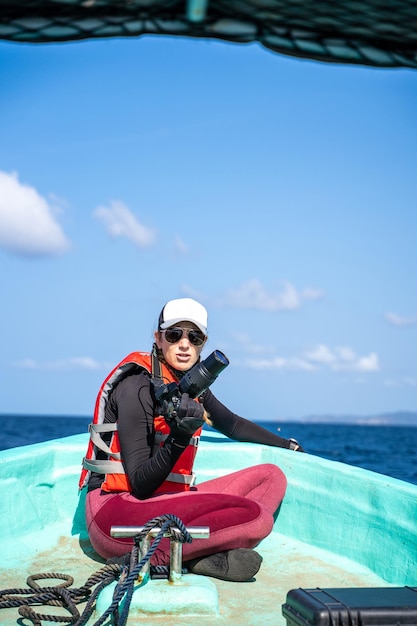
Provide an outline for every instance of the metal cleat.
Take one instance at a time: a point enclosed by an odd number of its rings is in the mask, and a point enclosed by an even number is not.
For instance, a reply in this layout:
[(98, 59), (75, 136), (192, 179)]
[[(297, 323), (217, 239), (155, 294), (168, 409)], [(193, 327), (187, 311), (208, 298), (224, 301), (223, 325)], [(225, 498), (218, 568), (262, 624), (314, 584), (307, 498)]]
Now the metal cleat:
[[(176, 583), (180, 581), (182, 577), (182, 543), (179, 539), (181, 536), (181, 529), (174, 527), (165, 532), (164, 537), (170, 539), (170, 556), (169, 579), (169, 583)], [(122, 538), (135, 537), (143, 533), (145, 526), (112, 526), (110, 530), (111, 537)], [(162, 529), (154, 526), (139, 543), (140, 560), (148, 553), (151, 543), (151, 539), (157, 536)], [(193, 539), (207, 539), (210, 535), (210, 529), (206, 526), (200, 527), (187, 527), (186, 530)], [(138, 582), (142, 582), (148, 576), (150, 567), (150, 561), (148, 560), (139, 572), (138, 578)]]

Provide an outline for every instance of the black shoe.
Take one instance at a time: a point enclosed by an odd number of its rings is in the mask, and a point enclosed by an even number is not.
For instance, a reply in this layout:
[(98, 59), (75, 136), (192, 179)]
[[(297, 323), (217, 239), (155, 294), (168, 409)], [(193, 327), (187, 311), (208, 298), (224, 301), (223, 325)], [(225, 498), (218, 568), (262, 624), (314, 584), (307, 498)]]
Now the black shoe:
[(191, 573), (208, 576), (227, 581), (238, 582), (243, 582), (252, 579), (259, 570), (262, 562), (262, 558), (257, 552), (252, 549), (239, 548), (202, 557), (193, 560), (188, 563), (188, 568)]

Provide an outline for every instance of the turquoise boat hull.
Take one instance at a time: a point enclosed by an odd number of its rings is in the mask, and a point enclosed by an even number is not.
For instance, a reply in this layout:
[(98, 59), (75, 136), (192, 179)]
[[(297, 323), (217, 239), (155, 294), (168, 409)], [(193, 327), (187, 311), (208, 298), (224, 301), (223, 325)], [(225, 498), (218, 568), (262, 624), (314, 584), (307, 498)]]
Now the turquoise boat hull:
[[(179, 585), (170, 585), (170, 596), (166, 594), (167, 581), (149, 581), (135, 592), (128, 624), (145, 621), (149, 624), (211, 626), (214, 614), (218, 624), (285, 625), (281, 610), (289, 590), (296, 588), (417, 586), (417, 486), (355, 467), (309, 455), (260, 445), (233, 442), (216, 433), (203, 433), (196, 464), (198, 482), (258, 463), (275, 463), (285, 472), (288, 482), (287, 494), (277, 515), (273, 531), (257, 548), (265, 560), (254, 582), (233, 583), (185, 575)], [(0, 452), (0, 470), (2, 489), (0, 552), (1, 589), (24, 587), (28, 575), (46, 572), (65, 572), (75, 577), (75, 586), (80, 586), (104, 564), (90, 546), (84, 519), (84, 492), (78, 493), (78, 479), (88, 435), (78, 435)], [(5, 626), (19, 623), (17, 609), (7, 608), (0, 611), (0, 623)], [(104, 593), (89, 624), (97, 620), (107, 601)], [(202, 593), (201, 605), (189, 601)]]

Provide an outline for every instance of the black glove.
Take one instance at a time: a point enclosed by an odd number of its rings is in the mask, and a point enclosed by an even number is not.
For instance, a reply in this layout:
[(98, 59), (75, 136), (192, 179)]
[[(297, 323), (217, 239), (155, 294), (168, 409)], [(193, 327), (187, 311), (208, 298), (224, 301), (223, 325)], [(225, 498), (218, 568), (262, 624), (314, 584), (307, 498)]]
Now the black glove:
[(175, 437), (176, 434), (185, 435), (183, 434), (191, 435), (200, 427), (204, 424), (204, 408), (202, 404), (190, 398), (188, 393), (183, 393), (180, 402), (179, 406), (173, 419), (168, 422), (171, 430), (171, 434)]
[(305, 452), (305, 451), (302, 446), (298, 443), (298, 441), (292, 438), (291, 438), (287, 441), (289, 441), (289, 449), (300, 452)]

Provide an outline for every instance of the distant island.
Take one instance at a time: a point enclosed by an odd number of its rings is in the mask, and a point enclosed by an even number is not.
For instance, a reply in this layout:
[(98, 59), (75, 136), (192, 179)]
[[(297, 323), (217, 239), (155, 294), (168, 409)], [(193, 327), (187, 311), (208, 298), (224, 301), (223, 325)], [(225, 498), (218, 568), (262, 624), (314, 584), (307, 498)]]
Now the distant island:
[(373, 425), (378, 426), (385, 425), (417, 426), (417, 412), (403, 411), (380, 413), (373, 415), (362, 416), (345, 414), (343, 415), (336, 415), (330, 414), (324, 415), (318, 414), (307, 416), (300, 418), (277, 418), (276, 421), (304, 423), (335, 423), (342, 424)]

